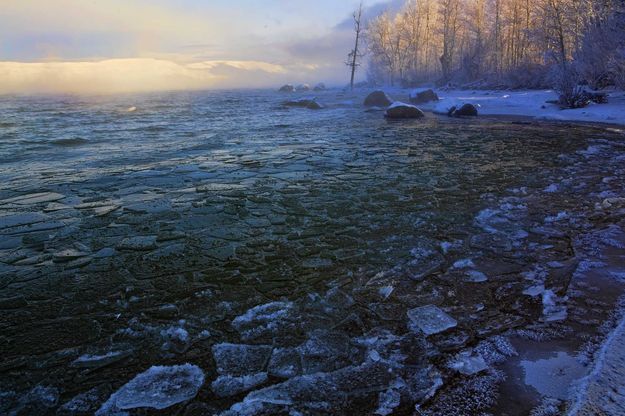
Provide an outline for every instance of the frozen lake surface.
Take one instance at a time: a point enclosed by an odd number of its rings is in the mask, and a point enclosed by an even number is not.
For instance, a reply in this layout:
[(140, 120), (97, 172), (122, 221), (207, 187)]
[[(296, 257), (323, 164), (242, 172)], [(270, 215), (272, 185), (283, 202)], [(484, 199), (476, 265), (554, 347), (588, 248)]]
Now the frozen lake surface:
[[(504, 377), (499, 365), (519, 353), (508, 339), (523, 337), (535, 341), (569, 337), (568, 357), (595, 347), (598, 330), (617, 300), (575, 276), (599, 266), (605, 246), (620, 254), (625, 212), (625, 136), (619, 130), (556, 124), (521, 123), (495, 119), (450, 119), (429, 114), (424, 120), (387, 122), (380, 111), (364, 111), (362, 97), (331, 90), (315, 93), (325, 109), (286, 108), (280, 104), (293, 96), (267, 91), (174, 93), (92, 98), (62, 97), (1, 97), (0, 108), (0, 414), (159, 414), (288, 415), (413, 414), (417, 405), (423, 415), (474, 414), (502, 409), (497, 387)], [(625, 272), (616, 260), (611, 276), (618, 291)], [(557, 389), (562, 410), (566, 388)], [(549, 389), (532, 391), (538, 401)]]

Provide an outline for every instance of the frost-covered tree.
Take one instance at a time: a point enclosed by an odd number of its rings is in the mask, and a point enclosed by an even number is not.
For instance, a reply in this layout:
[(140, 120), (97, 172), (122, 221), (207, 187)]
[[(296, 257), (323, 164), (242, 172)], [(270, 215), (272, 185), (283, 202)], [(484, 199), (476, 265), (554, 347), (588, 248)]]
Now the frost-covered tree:
[(571, 93), (580, 81), (587, 81), (593, 88), (615, 84), (622, 87), (625, 82), (624, 8), (625, 0), (406, 0), (405, 7), (397, 14), (385, 13), (372, 20), (366, 28), (370, 54), (369, 74), (384, 82), (413, 84), (438, 80), (442, 82), (469, 82), (478, 81), (484, 85), (505, 84), (516, 87), (536, 87), (549, 85)]

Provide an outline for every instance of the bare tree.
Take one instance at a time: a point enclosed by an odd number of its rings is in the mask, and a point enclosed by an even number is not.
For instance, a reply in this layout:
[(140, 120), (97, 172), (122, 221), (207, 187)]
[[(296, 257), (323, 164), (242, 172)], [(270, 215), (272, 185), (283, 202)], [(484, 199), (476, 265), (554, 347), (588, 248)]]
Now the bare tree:
[(455, 53), (457, 39), (459, 11), (460, 0), (442, 0), (439, 8), (441, 23), (443, 50), (439, 59), (441, 64), (442, 73), (444, 82), (448, 82), (451, 78), (453, 67), (453, 60)]
[(353, 50), (349, 53), (348, 58), (347, 65), (351, 70), (350, 87), (352, 91), (354, 87), (354, 82), (356, 70), (360, 65), (359, 59), (363, 56), (360, 52), (360, 44), (362, 28), (361, 21), (362, 23), (362, 10), (363, 6), (362, 2), (361, 2), (357, 11), (354, 12), (353, 17), (354, 21), (355, 41), (355, 45)]
[(399, 13), (387, 11), (368, 23), (366, 33), (370, 55), (369, 75), (374, 75), (376, 80), (407, 84), (440, 80), (447, 82), (453, 79), (464, 82), (478, 81), (492, 84), (534, 88), (556, 86), (562, 91), (577, 92), (579, 81), (586, 81), (594, 87), (625, 84), (625, 0), (405, 0), (404, 6)]

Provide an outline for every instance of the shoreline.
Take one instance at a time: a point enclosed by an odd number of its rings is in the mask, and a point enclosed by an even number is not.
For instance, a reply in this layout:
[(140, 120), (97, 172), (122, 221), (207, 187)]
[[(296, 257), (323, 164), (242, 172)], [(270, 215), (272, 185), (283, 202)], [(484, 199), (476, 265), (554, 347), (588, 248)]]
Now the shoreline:
[[(480, 118), (487, 117), (505, 118), (522, 121), (553, 122), (567, 122), (592, 126), (597, 124), (619, 128), (625, 127), (625, 91), (612, 90), (608, 92), (608, 104), (596, 104), (592, 103), (586, 107), (577, 109), (562, 109), (557, 105), (546, 102), (558, 99), (558, 94), (552, 90), (520, 90), (516, 91), (486, 90), (442, 90), (433, 88), (440, 98), (438, 102), (431, 102), (417, 105), (422, 111), (441, 115), (445, 115), (450, 107), (470, 103), (478, 107)], [(397, 100), (409, 102), (408, 95), (413, 91), (421, 89), (408, 89), (390, 88), (384, 90)]]

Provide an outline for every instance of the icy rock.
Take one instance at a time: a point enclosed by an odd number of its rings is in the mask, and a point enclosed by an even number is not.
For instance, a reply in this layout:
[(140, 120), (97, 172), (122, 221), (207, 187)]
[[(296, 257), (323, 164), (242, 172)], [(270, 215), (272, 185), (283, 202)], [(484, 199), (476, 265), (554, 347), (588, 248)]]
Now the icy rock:
[(488, 367), (484, 359), (479, 353), (475, 353), (469, 350), (470, 351), (464, 351), (458, 354), (448, 363), (448, 367), (455, 370), (464, 375), (473, 375), (478, 373), (487, 369)]
[(117, 249), (122, 250), (143, 251), (147, 251), (156, 248), (156, 236), (138, 236), (134, 237), (129, 237), (124, 239), (118, 244)]
[(301, 375), (302, 370), (301, 367), (301, 358), (297, 348), (277, 348), (273, 350), (268, 366), (268, 371), (271, 376), (286, 379)]
[(293, 302), (281, 302), (277, 301), (255, 307), (250, 309), (244, 314), (234, 319), (232, 325), (241, 335), (244, 340), (248, 341), (263, 336), (272, 334), (288, 327), (292, 318)]
[(174, 366), (154, 366), (134, 378), (123, 386), (104, 403), (96, 413), (97, 416), (119, 415), (120, 411), (139, 408), (145, 408), (164, 409), (176, 404), (189, 400), (195, 397), (204, 382), (204, 373), (199, 367), (189, 364)]
[(418, 108), (416, 106), (400, 102), (395, 102), (390, 106), (388, 107), (385, 113), (385, 117), (391, 119), (416, 119), (425, 117), (425, 114)]
[(249, 391), (264, 383), (268, 380), (268, 376), (266, 372), (259, 373), (236, 377), (232, 376), (224, 375), (219, 376), (216, 380), (212, 382), (211, 387), (215, 394), (220, 397), (227, 397), (232, 396)]
[(427, 335), (431, 335), (436, 334), (457, 326), (457, 321), (437, 307), (432, 305), (425, 306), (412, 309), (407, 312), (408, 318), (410, 319), (409, 326), (410, 329), (416, 332), (417, 328)]
[(272, 347), (268, 346), (263, 346), (236, 344), (223, 343), (217, 344), (212, 347), (213, 356), (216, 363), (217, 372), (222, 375), (240, 376), (264, 372), (272, 352)]

